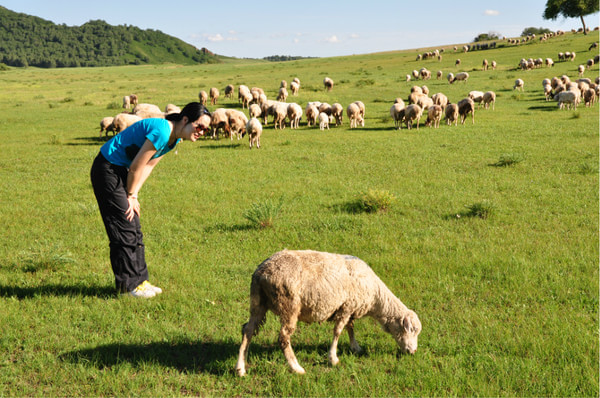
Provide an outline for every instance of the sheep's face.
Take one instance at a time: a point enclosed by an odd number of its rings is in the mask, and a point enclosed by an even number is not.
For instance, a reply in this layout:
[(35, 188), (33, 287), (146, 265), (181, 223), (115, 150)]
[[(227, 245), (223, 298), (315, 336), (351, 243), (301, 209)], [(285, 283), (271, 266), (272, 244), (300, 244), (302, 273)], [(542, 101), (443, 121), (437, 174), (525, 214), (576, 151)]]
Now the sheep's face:
[(402, 353), (414, 354), (416, 352), (418, 345), (418, 336), (420, 333), (422, 328), (421, 323), (417, 315), (414, 311), (409, 310), (407, 314), (403, 317), (396, 318), (384, 326), (385, 330), (393, 335)]

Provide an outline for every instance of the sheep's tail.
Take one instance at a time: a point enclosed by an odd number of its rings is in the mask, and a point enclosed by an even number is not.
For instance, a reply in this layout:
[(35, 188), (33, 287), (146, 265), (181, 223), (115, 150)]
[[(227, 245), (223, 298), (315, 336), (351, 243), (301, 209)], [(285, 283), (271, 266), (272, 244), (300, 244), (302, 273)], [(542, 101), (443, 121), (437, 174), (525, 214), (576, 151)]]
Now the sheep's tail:
[(256, 279), (253, 275), (250, 292), (250, 317), (248, 322), (242, 326), (242, 334), (245, 334), (246, 331), (250, 332), (252, 336), (257, 334), (260, 329), (265, 322), (267, 309), (266, 300), (266, 296), (257, 277)]

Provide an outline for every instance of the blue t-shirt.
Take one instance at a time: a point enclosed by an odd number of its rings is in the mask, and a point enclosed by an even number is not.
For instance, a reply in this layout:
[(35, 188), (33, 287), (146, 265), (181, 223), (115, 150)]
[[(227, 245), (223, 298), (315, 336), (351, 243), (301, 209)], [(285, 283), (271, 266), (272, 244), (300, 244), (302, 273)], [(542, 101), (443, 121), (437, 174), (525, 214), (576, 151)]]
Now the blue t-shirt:
[(167, 120), (160, 118), (149, 118), (138, 121), (112, 138), (101, 147), (100, 152), (110, 163), (121, 166), (129, 167), (147, 138), (151, 142), (157, 151), (153, 158), (157, 158), (167, 153), (174, 148), (180, 140), (179, 139), (170, 147), (168, 143), (171, 134), (171, 130)]

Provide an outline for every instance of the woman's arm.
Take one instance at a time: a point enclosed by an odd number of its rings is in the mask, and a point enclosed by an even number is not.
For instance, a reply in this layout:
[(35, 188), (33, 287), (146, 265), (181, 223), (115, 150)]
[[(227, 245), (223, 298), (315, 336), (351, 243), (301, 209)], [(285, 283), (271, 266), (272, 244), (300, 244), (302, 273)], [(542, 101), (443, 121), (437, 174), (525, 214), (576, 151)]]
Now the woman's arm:
[(127, 219), (131, 221), (135, 214), (140, 215), (140, 206), (137, 197), (139, 191), (146, 180), (151, 173), (155, 165), (159, 162), (162, 157), (151, 159), (157, 152), (153, 144), (147, 139), (137, 154), (130, 166), (127, 181), (127, 190), (129, 205), (129, 207), (126, 212)]

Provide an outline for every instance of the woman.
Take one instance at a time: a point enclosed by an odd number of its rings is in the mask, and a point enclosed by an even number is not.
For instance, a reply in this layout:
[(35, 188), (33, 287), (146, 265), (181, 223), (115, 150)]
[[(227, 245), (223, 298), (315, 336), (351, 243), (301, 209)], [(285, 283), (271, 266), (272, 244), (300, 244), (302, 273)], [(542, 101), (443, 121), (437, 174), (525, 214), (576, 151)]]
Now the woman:
[(91, 177), (93, 188), (110, 242), (110, 258), (117, 290), (121, 293), (128, 293), (135, 297), (149, 298), (161, 293), (161, 289), (148, 282), (148, 271), (145, 259), (145, 252), (139, 218), (140, 210), (138, 194), (144, 183), (162, 156), (174, 148), (180, 140), (196, 141), (210, 126), (211, 116), (207, 109), (198, 102), (192, 102), (185, 106), (181, 113), (169, 114), (164, 118), (144, 119), (134, 124), (115, 136), (102, 146), (92, 166)]

